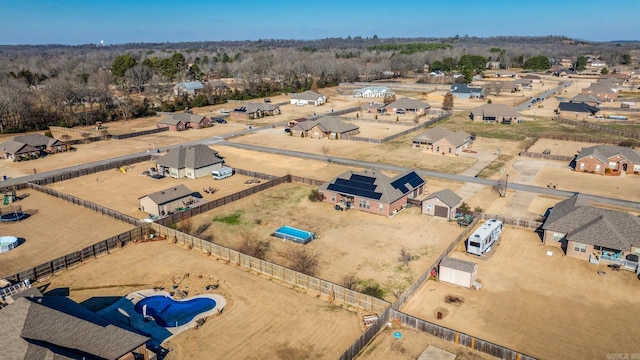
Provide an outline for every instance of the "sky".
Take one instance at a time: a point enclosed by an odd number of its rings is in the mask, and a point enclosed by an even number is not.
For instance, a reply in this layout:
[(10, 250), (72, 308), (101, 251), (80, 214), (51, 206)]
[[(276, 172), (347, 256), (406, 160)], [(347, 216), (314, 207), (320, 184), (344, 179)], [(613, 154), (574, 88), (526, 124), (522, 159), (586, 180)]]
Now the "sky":
[(103, 40), (105, 45), (146, 42), (223, 41), (270, 39), (295, 39), (306, 40), (352, 36), (388, 38), (395, 37), (448, 37), (458, 35), (485, 37), (508, 35), (513, 36), (534, 36), (561, 35), (576, 39), (592, 41), (640, 40), (640, 0), (567, 0), (563, 1), (551, 0), (419, 0), (319, 1), (191, 0), (187, 1), (173, 0), (0, 0), (0, 45), (35, 44), (62, 44), (67, 45), (98, 44)]

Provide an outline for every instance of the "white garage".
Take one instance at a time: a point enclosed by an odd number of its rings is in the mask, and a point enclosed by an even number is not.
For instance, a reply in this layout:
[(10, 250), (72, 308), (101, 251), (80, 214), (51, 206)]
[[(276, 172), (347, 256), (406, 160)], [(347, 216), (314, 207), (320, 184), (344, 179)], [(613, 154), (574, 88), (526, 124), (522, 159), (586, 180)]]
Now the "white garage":
[(442, 281), (469, 288), (473, 286), (477, 276), (477, 264), (475, 263), (459, 259), (448, 257), (444, 257), (440, 263), (439, 268), (439, 280)]

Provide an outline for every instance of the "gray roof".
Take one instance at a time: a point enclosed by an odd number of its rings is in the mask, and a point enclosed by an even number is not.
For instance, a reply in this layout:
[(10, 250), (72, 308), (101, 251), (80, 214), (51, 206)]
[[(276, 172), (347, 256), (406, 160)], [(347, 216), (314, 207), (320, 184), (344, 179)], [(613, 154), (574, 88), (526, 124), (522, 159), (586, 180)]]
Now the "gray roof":
[(402, 98), (386, 105), (387, 108), (417, 110), (415, 109), (428, 109), (432, 106), (427, 103), (421, 101), (408, 98)]
[(611, 248), (616, 250), (629, 251), (631, 246), (640, 246), (640, 218), (622, 211), (599, 208), (587, 204), (583, 196), (578, 194), (557, 204), (543, 225), (543, 229), (566, 234), (567, 240)]
[(17, 136), (13, 138), (14, 141), (19, 142), (30, 145), (35, 147), (50, 146), (55, 145), (58, 140), (39, 134), (29, 134)]
[(177, 114), (172, 114), (167, 117), (160, 120), (159, 123), (163, 124), (172, 125), (177, 125), (180, 121), (186, 124), (191, 122), (198, 123), (206, 117), (202, 115), (193, 114), (189, 113), (175, 113)]
[(321, 94), (310, 90), (308, 90), (301, 93), (296, 93), (292, 94), (292, 97), (296, 99), (311, 101), (315, 101), (322, 97), (324, 97), (325, 96)]
[(606, 83), (594, 83), (589, 87), (585, 89), (587, 91), (591, 93), (602, 94), (614, 94), (617, 92), (612, 89), (613, 85), (605, 82)]
[(444, 189), (433, 193), (427, 196), (425, 200), (436, 198), (440, 200), (451, 208), (455, 207), (462, 202), (462, 198), (450, 189)]
[(634, 164), (640, 164), (640, 153), (632, 149), (627, 147), (606, 145), (596, 145), (598, 146), (593, 146), (582, 149), (579, 154), (576, 158), (576, 161), (587, 157), (592, 156), (601, 161), (607, 163), (609, 158), (618, 155), (626, 159), (630, 162)]
[(354, 93), (359, 94), (369, 91), (376, 94), (393, 94), (393, 91), (389, 88), (385, 86), (368, 86), (363, 88), (355, 90)]
[(62, 301), (52, 300), (55, 306), (51, 306), (46, 303), (53, 299), (45, 298), (30, 299), (20, 297), (12, 304), (0, 310), (0, 321), (3, 325), (0, 329), (0, 346), (3, 358), (10, 359), (77, 359), (87, 356), (92, 358), (111, 359), (117, 359), (147, 342), (149, 338), (110, 324), (103, 319), (92, 313), (71, 300)]
[[(347, 171), (336, 178), (319, 186), (318, 190), (327, 190), (355, 196), (362, 198), (367, 198), (375, 200), (385, 204), (391, 204), (417, 188), (424, 185), (425, 181), (414, 171), (408, 171), (391, 178), (375, 170), (367, 170), (362, 172)], [(341, 190), (334, 190), (332, 184), (341, 183)], [(367, 178), (367, 182), (363, 183), (362, 178)], [(406, 182), (410, 181), (414, 183)]]
[(519, 117), (519, 113), (516, 111), (503, 104), (485, 104), (471, 110), (472, 116), (487, 117)]
[(444, 139), (451, 144), (456, 147), (460, 146), (469, 141), (471, 135), (463, 131), (453, 132), (447, 129), (440, 126), (435, 127), (427, 130), (414, 138), (413, 141), (415, 143), (423, 143), (432, 144), (440, 140)]
[(570, 102), (575, 103), (590, 103), (588, 102), (600, 103), (601, 101), (599, 98), (593, 95), (589, 94), (579, 94), (570, 99)]
[(199, 81), (195, 81), (191, 82), (183, 82), (178, 84), (177, 86), (185, 90), (196, 90), (203, 89), (204, 87), (204, 85)]
[(33, 152), (38, 152), (39, 150), (33, 146), (12, 140), (8, 140), (0, 144), (0, 148), (4, 152), (11, 154), (27, 154)]
[(223, 160), (217, 156), (218, 153), (207, 146), (202, 144), (192, 145), (193, 146), (175, 148), (171, 150), (165, 155), (157, 159), (156, 162), (159, 165), (177, 169), (187, 168), (192, 169), (197, 169), (224, 162)]
[(184, 185), (181, 184), (174, 187), (166, 189), (153, 193), (146, 195), (148, 197), (156, 204), (161, 205), (187, 197), (192, 195), (194, 193)]
[(459, 93), (462, 94), (462, 93), (469, 94), (476, 93), (481, 94), (485, 91), (484, 90), (483, 88), (476, 88), (468, 86), (468, 84), (463, 84), (461, 83), (459, 84), (455, 83), (457, 84), (452, 84), (450, 88), (450, 92), (453, 94)]
[(315, 120), (311, 120), (299, 122), (290, 129), (295, 130), (307, 131), (317, 125), (323, 132), (328, 133), (336, 133), (340, 134), (350, 132), (359, 129), (359, 126), (349, 123), (340, 120), (335, 117), (330, 116), (328, 117), (322, 117)]
[(254, 113), (260, 111), (273, 111), (275, 110), (279, 107), (273, 104), (261, 103), (247, 103), (247, 104), (239, 108), (234, 109), (234, 111), (239, 112)]
[(440, 263), (440, 267), (445, 267), (470, 273), (474, 271), (478, 264), (460, 259), (449, 257), (444, 257)]

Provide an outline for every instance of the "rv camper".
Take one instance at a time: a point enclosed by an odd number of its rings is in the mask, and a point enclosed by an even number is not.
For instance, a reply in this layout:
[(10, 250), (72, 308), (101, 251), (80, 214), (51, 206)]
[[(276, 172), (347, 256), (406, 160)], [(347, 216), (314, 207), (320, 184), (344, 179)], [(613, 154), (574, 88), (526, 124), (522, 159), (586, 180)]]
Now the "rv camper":
[(218, 169), (212, 170), (212, 177), (217, 180), (223, 179), (229, 177), (233, 175), (233, 171), (232, 167), (224, 166)]
[(479, 256), (490, 250), (491, 247), (500, 236), (502, 231), (502, 221), (493, 219), (487, 221), (474, 231), (467, 241), (467, 253), (473, 254)]

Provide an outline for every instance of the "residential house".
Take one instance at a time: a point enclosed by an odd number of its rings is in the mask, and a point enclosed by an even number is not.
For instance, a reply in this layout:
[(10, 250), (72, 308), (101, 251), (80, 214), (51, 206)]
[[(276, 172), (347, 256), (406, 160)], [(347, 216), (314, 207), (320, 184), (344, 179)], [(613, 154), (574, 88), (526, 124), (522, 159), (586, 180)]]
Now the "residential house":
[(566, 255), (572, 257), (590, 261), (596, 263), (602, 261), (620, 264), (628, 254), (640, 255), (640, 218), (623, 211), (595, 207), (589, 204), (584, 195), (578, 194), (556, 204), (542, 226), (543, 232), (543, 244), (557, 246), (563, 249)]
[(563, 77), (570, 77), (574, 75), (577, 75), (577, 72), (575, 70), (571, 70), (566, 68), (562, 68), (555, 70), (552, 72), (554, 76)]
[(247, 120), (262, 118), (266, 116), (271, 116), (280, 114), (280, 109), (277, 105), (265, 103), (249, 103), (245, 105), (235, 109), (231, 113), (230, 111), (230, 116), (232, 119)]
[(584, 103), (590, 106), (594, 107), (598, 107), (601, 103), (602, 101), (597, 96), (590, 94), (578, 94), (569, 100), (569, 102), (574, 103)]
[(194, 192), (181, 183), (180, 185), (149, 194), (139, 198), (140, 206), (140, 210), (155, 216), (164, 216), (172, 213), (181, 208), (184, 208), (197, 201), (197, 199), (194, 195)]
[(499, 69), (501, 64), (499, 61), (490, 61), (486, 63), (486, 69), (490, 69), (492, 70)]
[(581, 118), (584, 119), (592, 116), (601, 110), (597, 107), (591, 106), (586, 103), (560, 102), (558, 106), (559, 115), (563, 118), (573, 119), (577, 119)]
[(309, 120), (295, 124), (291, 129), (292, 136), (307, 137), (318, 139), (339, 139), (345, 136), (352, 135), (357, 135), (359, 132), (359, 126), (342, 121), (335, 117), (321, 117), (314, 120)]
[(590, 94), (598, 97), (604, 101), (613, 101), (618, 98), (617, 88), (612, 85), (605, 82), (601, 83), (597, 82), (599, 83), (594, 83), (589, 87), (582, 90), (581, 94)]
[(471, 110), (471, 114), (470, 116), (473, 121), (480, 120), (484, 122), (489, 122), (493, 123), (500, 122), (510, 122), (519, 119), (520, 116), (518, 112), (512, 109), (505, 105), (501, 104), (485, 104)]
[(517, 73), (512, 71), (504, 70), (499, 70), (494, 73), (494, 77), (505, 78), (515, 78), (517, 77)]
[(456, 215), (458, 206), (461, 204), (463, 199), (458, 195), (449, 189), (444, 189), (428, 195), (422, 202), (422, 213), (425, 214), (449, 219), (453, 219)]
[(385, 86), (369, 86), (354, 91), (354, 97), (371, 98), (382, 98), (394, 96), (394, 92), (389, 88)]
[(291, 104), (302, 105), (309, 105), (318, 106), (324, 104), (327, 100), (326, 96), (316, 92), (309, 90), (301, 93), (295, 93), (290, 96), (292, 96), (290, 102)]
[(158, 166), (164, 168), (166, 173), (168, 171), (169, 175), (174, 178), (186, 178), (195, 179), (210, 175), (212, 170), (221, 168), (224, 164), (224, 160), (219, 157), (217, 152), (205, 145), (200, 144), (184, 147), (180, 147), (169, 150), (167, 154), (157, 159), (156, 162)]
[(528, 90), (532, 89), (532, 85), (533, 81), (531, 79), (522, 78), (520, 79), (516, 79), (514, 83), (522, 89), (524, 89)]
[(330, 181), (318, 186), (318, 196), (324, 202), (340, 205), (379, 215), (390, 216), (407, 206), (408, 199), (420, 196), (424, 192), (425, 181), (414, 171), (409, 171), (391, 178), (375, 170), (367, 170), (361, 173), (348, 171)]
[(411, 113), (419, 115), (423, 115), (427, 114), (431, 106), (427, 103), (421, 101), (408, 98), (402, 98), (384, 106), (387, 112), (394, 113), (400, 110), (406, 113)]
[(66, 151), (66, 146), (62, 141), (39, 134), (18, 135), (7, 141), (0, 143), (1, 155), (3, 157), (9, 159), (19, 160), (23, 158), (35, 158), (50, 153), (54, 153)]
[(174, 88), (174, 95), (180, 95), (184, 94), (192, 96), (196, 95), (200, 90), (204, 89), (204, 85), (199, 81), (193, 81), (191, 82), (182, 82), (177, 84)]
[(621, 172), (638, 174), (640, 171), (640, 152), (627, 147), (604, 145), (598, 145), (584, 148), (580, 151), (575, 160), (575, 171), (595, 173), (596, 174), (604, 174), (608, 172), (615, 174), (620, 174)]
[(451, 84), (450, 92), (454, 97), (459, 98), (467, 99), (474, 98), (484, 98), (484, 89), (482, 88), (471, 87), (466, 84), (459, 83), (461, 84)]
[(521, 78), (524, 79), (531, 80), (533, 84), (534, 83), (540, 83), (542, 79), (541, 78), (540, 76), (533, 74), (529, 74), (525, 75)]
[(287, 127), (290, 128), (294, 127), (296, 124), (304, 122), (310, 120), (306, 118), (296, 118), (298, 119), (289, 120), (288, 123)]
[(463, 131), (454, 132), (443, 127), (437, 126), (426, 131), (415, 137), (412, 142), (412, 147), (420, 149), (424, 151), (430, 151), (436, 153), (459, 155), (464, 150), (468, 148), (471, 143), (471, 135)]
[(191, 128), (199, 129), (213, 126), (213, 121), (209, 118), (205, 116), (184, 112), (186, 113), (182, 113), (172, 114), (162, 119), (157, 123), (157, 127), (160, 128), (168, 127), (171, 131), (182, 131)]
[(12, 296), (13, 302), (0, 310), (0, 347), (3, 359), (109, 359), (116, 360), (137, 359), (148, 360), (146, 344), (150, 338), (112, 324), (70, 299), (60, 296), (45, 296), (39, 294), (35, 296)]

